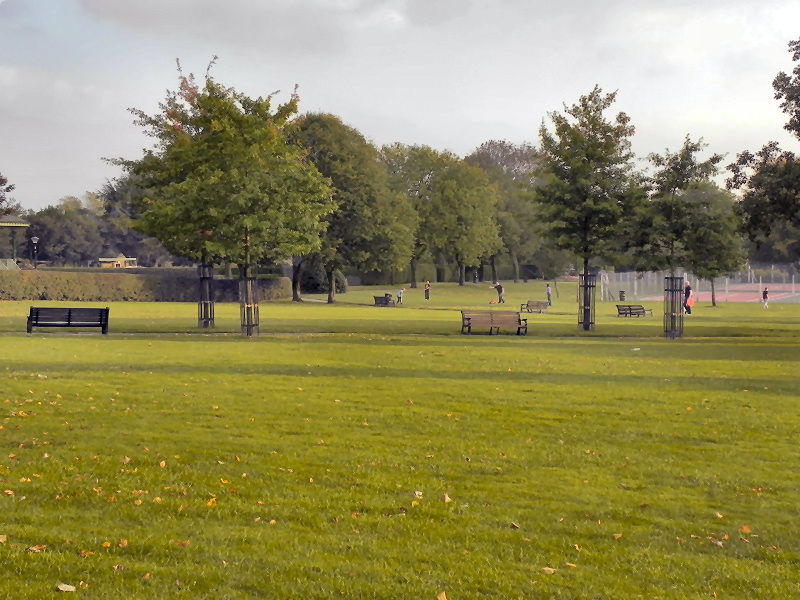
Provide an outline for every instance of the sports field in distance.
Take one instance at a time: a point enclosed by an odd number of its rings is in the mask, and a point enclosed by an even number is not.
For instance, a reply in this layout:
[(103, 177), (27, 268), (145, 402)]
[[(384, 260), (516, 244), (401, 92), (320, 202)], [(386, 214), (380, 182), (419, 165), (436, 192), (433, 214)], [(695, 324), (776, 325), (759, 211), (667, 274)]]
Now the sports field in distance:
[(619, 318), (613, 302), (598, 303), (595, 331), (578, 332), (574, 286), (560, 285), (549, 312), (528, 315), (529, 335), (460, 335), (460, 308), (518, 310), (521, 302), (543, 298), (544, 283), (508, 284), (506, 306), (488, 305), (498, 296), (485, 285), (434, 285), (431, 302), (407, 287), (403, 307), (374, 308), (372, 296), (397, 292), (396, 287), (354, 289), (332, 306), (318, 301), (261, 303), (261, 336), (248, 340), (239, 334), (239, 305), (218, 305), (215, 330), (198, 331), (194, 304), (111, 303), (111, 333), (39, 329), (27, 336), (24, 322), (30, 305), (68, 305), (49, 302), (0, 302), (0, 598), (39, 599), (64, 594), (82, 598), (202, 599), (289, 598), (507, 599), (775, 599), (800, 597), (800, 303), (697, 303), (681, 340), (663, 340), (660, 302), (645, 302), (655, 317)]

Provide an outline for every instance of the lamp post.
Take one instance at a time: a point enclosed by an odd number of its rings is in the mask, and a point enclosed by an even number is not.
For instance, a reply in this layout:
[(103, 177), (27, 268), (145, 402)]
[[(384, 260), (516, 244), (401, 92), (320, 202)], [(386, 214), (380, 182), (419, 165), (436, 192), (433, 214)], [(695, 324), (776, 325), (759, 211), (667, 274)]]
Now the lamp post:
[(34, 257), (34, 269), (38, 268), (38, 246), (39, 238), (35, 236), (34, 235), (31, 239), (32, 245), (33, 243)]

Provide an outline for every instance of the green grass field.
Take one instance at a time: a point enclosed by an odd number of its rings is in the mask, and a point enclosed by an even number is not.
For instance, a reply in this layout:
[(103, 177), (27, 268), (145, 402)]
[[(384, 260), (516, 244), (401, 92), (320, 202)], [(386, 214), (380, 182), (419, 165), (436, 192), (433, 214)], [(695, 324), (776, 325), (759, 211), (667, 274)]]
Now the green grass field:
[[(458, 308), (487, 308), (496, 295), (486, 286), (435, 286), (430, 304), (419, 290), (406, 290), (406, 305), (393, 309), (368, 306), (383, 288), (362, 288), (339, 297), (339, 304), (281, 302), (261, 305), (261, 337), (246, 340), (238, 334), (238, 305), (217, 305), (217, 329), (200, 333), (194, 304), (111, 304), (111, 333), (41, 330), (24, 334), (28, 303), (0, 302), (0, 598), (48, 598), (66, 583), (82, 598), (438, 598), (535, 598), (602, 599), (800, 598), (800, 415), (800, 305), (700, 304), (686, 323), (686, 338), (672, 341), (661, 339), (660, 305), (651, 304), (655, 318), (618, 319), (613, 302), (598, 304), (596, 331), (578, 333), (573, 289), (561, 284), (552, 313), (529, 315), (529, 336), (461, 336)], [(543, 295), (543, 284), (509, 285), (507, 309)]]

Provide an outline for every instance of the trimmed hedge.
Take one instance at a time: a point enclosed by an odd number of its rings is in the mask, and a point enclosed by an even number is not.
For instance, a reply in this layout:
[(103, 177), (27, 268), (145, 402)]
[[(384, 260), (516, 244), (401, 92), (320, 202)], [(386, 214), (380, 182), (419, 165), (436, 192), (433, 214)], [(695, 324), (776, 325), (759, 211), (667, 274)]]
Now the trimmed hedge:
[[(127, 273), (113, 270), (89, 272), (83, 271), (40, 270), (26, 271), (0, 271), (0, 300), (100, 301), (104, 302), (125, 301), (196, 302), (199, 298), (199, 280), (194, 269), (160, 269), (152, 273)], [(283, 277), (268, 279), (259, 279), (259, 302), (291, 297), (291, 279)], [(238, 302), (238, 280), (215, 279), (213, 287), (216, 302)]]

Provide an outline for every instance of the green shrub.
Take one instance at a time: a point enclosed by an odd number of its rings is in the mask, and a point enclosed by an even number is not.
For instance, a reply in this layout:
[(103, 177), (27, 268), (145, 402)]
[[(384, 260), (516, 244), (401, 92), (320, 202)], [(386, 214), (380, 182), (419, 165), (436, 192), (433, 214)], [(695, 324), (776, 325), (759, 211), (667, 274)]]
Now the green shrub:
[[(70, 270), (0, 271), (0, 300), (30, 300), (97, 301), (108, 302), (117, 301), (196, 302), (199, 297), (199, 281), (195, 269), (145, 269), (118, 271), (83, 270)], [(271, 279), (259, 279), (259, 299), (263, 301), (291, 297), (291, 282), (286, 278), (278, 277)], [(214, 282), (214, 297), (217, 302), (238, 302), (238, 280), (219, 279)]]

